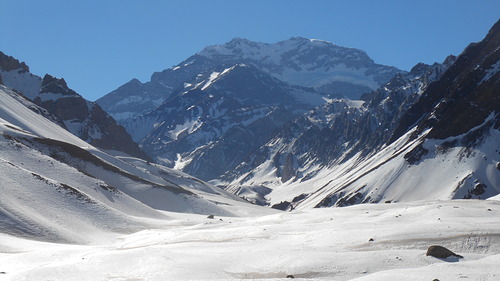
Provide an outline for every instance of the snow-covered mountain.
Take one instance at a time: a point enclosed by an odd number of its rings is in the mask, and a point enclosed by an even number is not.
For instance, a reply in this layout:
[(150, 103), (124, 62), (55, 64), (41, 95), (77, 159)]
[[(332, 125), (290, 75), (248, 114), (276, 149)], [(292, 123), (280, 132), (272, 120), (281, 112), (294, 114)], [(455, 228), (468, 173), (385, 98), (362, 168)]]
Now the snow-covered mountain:
[(148, 157), (131, 138), (123, 127), (117, 124), (115, 120), (104, 111), (99, 105), (94, 102), (90, 102), (68, 87), (64, 79), (59, 79), (47, 74), (42, 78), (29, 72), (29, 68), (26, 64), (15, 59), (0, 52), (0, 76), (4, 85), (21, 93), (36, 104), (48, 111), (45, 116), (50, 118), (78, 137), (100, 148), (115, 152), (148, 159)]
[(323, 97), (317, 94), (313, 89), (290, 85), (273, 77), (251, 65), (239, 65), (213, 72), (206, 76), (200, 75), (196, 82), (175, 93), (155, 110), (129, 121), (125, 125), (128, 131), (133, 133), (134, 139), (139, 141), (143, 149), (148, 153), (155, 156), (164, 163), (203, 179), (214, 179), (231, 169), (253, 150), (263, 144), (274, 130), (310, 107), (324, 102)]
[(409, 74), (397, 76), (377, 91), (364, 96), (365, 102), (361, 105), (348, 100), (335, 100), (286, 125), (275, 137), (249, 157), (226, 177), (232, 180), (228, 190), (261, 203), (266, 202), (281, 209), (329, 206), (342, 206), (366, 202), (405, 201), (424, 199), (487, 198), (500, 193), (499, 118), (500, 104), (498, 92), (500, 88), (499, 67), (500, 23), (497, 23), (482, 42), (472, 44), (457, 58), (449, 57), (443, 65), (417, 65)]
[(323, 41), (295, 37), (275, 44), (258, 43), (238, 38), (225, 44), (207, 47), (178, 65), (152, 75), (151, 81), (143, 84), (135, 79), (96, 101), (120, 122), (148, 154), (156, 160), (206, 180), (216, 179), (236, 167), (248, 154), (268, 141), (275, 129), (313, 107), (324, 103), (326, 97), (343, 96), (357, 97), (377, 88), (401, 70), (392, 67), (375, 64), (363, 51), (342, 47)]
[(250, 204), (230, 194), (180, 172), (147, 162), (138, 158), (116, 157), (96, 148), (39, 114), (29, 109), (38, 107), (10, 89), (0, 85), (0, 183), (2, 194), (0, 201), (0, 232), (8, 234), (42, 240), (74, 242), (80, 243), (93, 240), (111, 233), (126, 233), (152, 226), (156, 220), (169, 218), (163, 211), (214, 215), (234, 216), (248, 213), (254, 209)]
[[(253, 153), (234, 170), (225, 175), (226, 179), (236, 179), (237, 186), (257, 183), (267, 185), (271, 184), (270, 180), (279, 185), (292, 179), (296, 181), (313, 177), (317, 166), (326, 166), (340, 163), (358, 152), (365, 156), (377, 151), (387, 140), (397, 125), (401, 117), (419, 98), (431, 82), (439, 78), (446, 69), (454, 62), (455, 58), (451, 56), (442, 64), (437, 63), (433, 65), (417, 64), (408, 74), (399, 74), (377, 90), (365, 95), (362, 100), (332, 99), (281, 127), (267, 143)], [(275, 170), (274, 179), (264, 176), (257, 170)]]
[(272, 44), (254, 42), (244, 39), (236, 38), (222, 45), (209, 46), (175, 66), (153, 74), (149, 82), (143, 83), (134, 79), (96, 101), (120, 123), (154, 109), (158, 106), (174, 92), (188, 84), (194, 84), (200, 76), (205, 76), (222, 69), (226, 69), (239, 64), (253, 65), (260, 70), (272, 76), (290, 84), (313, 88), (325, 96), (345, 96), (351, 98), (358, 98), (361, 94), (374, 90), (402, 71), (393, 67), (376, 64), (365, 52), (356, 49), (343, 47), (324, 41), (295, 37)]

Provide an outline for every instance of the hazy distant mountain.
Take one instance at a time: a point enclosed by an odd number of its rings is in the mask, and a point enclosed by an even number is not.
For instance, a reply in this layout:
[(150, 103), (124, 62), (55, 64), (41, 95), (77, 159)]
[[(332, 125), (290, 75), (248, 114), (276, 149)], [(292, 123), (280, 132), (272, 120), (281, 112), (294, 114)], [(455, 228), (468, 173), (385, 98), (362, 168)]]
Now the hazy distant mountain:
[[(38, 76), (31, 74), (27, 65), (15, 59), (0, 52), (0, 77), (2, 77), (3, 84), (21, 93), (36, 104), (47, 110), (52, 115), (51, 119), (75, 135), (88, 142), (96, 146), (104, 149), (124, 152), (130, 155), (147, 159), (147, 155), (134, 143), (124, 128), (116, 123), (113, 118), (103, 111), (99, 105), (94, 102), (90, 102), (86, 100), (77, 93), (68, 87), (64, 79), (59, 79), (47, 74), (42, 78)], [(48, 117), (47, 113), (43, 116)]]
[(141, 83), (135, 79), (123, 85), (114, 91), (96, 101), (119, 122), (140, 115), (156, 108), (174, 92), (198, 80), (199, 75), (207, 75), (219, 69), (224, 69), (239, 64), (253, 65), (260, 70), (272, 76), (290, 84), (313, 88), (325, 96), (345, 96), (351, 98), (358, 98), (364, 93), (374, 90), (402, 71), (394, 67), (376, 64), (361, 50), (343, 47), (324, 41), (294, 37), (287, 40), (272, 44), (253, 42), (245, 39), (237, 38), (222, 45), (209, 46), (175, 66), (153, 74), (149, 82)]

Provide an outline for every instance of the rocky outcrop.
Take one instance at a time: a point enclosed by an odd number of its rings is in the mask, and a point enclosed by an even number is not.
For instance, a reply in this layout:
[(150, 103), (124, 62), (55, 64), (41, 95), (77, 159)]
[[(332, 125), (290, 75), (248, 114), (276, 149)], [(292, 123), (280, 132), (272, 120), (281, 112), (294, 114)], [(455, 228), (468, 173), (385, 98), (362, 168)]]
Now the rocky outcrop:
[[(247, 177), (241, 178), (242, 184), (248, 185), (250, 181), (259, 181), (252, 178), (252, 171), (270, 159), (275, 166), (276, 174), (282, 183), (292, 179), (304, 181), (314, 177), (315, 172), (308, 172), (303, 168), (308, 165), (328, 166), (340, 163), (359, 153), (364, 156), (374, 152), (385, 144), (394, 129), (398, 124), (401, 117), (420, 97), (423, 91), (433, 82), (440, 77), (456, 58), (450, 56), (442, 64), (436, 63), (432, 65), (418, 64), (408, 74), (398, 74), (377, 90), (363, 96), (363, 101), (352, 101), (340, 99), (331, 100), (294, 120), (283, 125), (264, 146), (255, 151), (233, 170), (224, 175), (224, 180), (230, 180), (240, 177), (240, 175), (249, 173)], [(293, 170), (290, 161), (286, 162), (283, 156), (293, 154)]]

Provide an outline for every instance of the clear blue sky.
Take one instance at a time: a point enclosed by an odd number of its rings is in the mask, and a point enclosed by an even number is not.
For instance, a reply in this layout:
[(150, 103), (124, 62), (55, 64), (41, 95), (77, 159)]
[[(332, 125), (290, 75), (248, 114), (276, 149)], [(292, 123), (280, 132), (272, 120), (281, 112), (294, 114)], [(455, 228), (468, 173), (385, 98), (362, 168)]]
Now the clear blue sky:
[(262, 42), (272, 43), (296, 36), (326, 40), (340, 45), (362, 49), (378, 63), (392, 65), (408, 71), (417, 62), (432, 63), (436, 61), (441, 62), (449, 54), (457, 55), (471, 42), (481, 40), (500, 16), (500, 0), (313, 0), (180, 0), (176, 1), (162, 0), (0, 0), (0, 51), (26, 62), (30, 67), (32, 73), (42, 76), (46, 73), (65, 78), (69, 86), (88, 99), (95, 100), (135, 77), (145, 83), (153, 72), (162, 70), (177, 64), (208, 45), (225, 43), (236, 36)]

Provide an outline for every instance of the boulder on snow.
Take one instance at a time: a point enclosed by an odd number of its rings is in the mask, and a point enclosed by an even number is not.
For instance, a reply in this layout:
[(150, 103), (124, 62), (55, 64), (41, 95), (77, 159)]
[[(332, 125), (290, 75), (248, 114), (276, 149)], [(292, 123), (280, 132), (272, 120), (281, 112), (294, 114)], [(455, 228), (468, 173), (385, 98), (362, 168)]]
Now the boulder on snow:
[(435, 246), (430, 246), (427, 251), (426, 256), (432, 256), (438, 258), (447, 258), (451, 256), (457, 257), (459, 258), (463, 258), (463, 256), (456, 254), (448, 249), (442, 246), (434, 245)]

